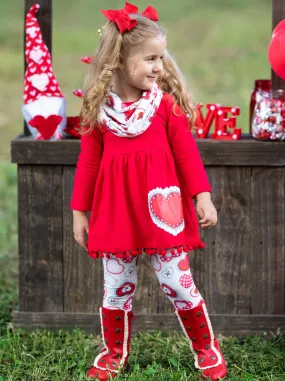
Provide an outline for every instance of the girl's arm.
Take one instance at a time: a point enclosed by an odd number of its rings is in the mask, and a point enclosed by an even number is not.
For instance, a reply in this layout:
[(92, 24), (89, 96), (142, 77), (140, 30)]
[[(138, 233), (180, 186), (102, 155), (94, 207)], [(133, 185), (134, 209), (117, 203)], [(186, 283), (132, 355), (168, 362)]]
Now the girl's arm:
[(74, 210), (86, 212), (91, 210), (92, 206), (94, 190), (99, 170), (103, 148), (102, 133), (96, 128), (89, 134), (81, 137), (81, 151), (77, 163), (77, 167), (75, 175), (73, 191), (71, 203), (71, 209)]
[(172, 107), (173, 101), (169, 105), (170, 107), (168, 121), (168, 135), (169, 141), (173, 154), (178, 174), (183, 184), (183, 187), (186, 191), (188, 196), (192, 198), (201, 193), (207, 192), (211, 192), (211, 187), (209, 183), (205, 169), (202, 161), (195, 141), (189, 127), (189, 123), (184, 113), (178, 105), (175, 110), (176, 117), (173, 112)]
[(195, 141), (189, 127), (189, 123), (183, 111), (178, 107), (176, 107), (175, 116), (171, 109), (168, 120), (168, 133), (169, 141), (173, 154), (177, 170), (180, 180), (186, 193), (186, 197), (197, 197), (197, 211), (201, 219), (199, 221), (202, 228), (209, 228), (213, 226), (217, 223), (217, 212), (211, 200), (211, 187)]

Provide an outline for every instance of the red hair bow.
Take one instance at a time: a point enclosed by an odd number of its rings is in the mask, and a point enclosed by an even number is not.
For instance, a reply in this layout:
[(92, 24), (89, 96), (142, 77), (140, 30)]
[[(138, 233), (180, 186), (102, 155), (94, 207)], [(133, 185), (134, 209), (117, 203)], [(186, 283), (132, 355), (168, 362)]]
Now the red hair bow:
[[(130, 14), (138, 14), (138, 7), (126, 2), (124, 8), (120, 10), (100, 10), (106, 18), (112, 22), (116, 22), (117, 25), (122, 35), (125, 31), (133, 29), (137, 25), (137, 21), (130, 18)], [(142, 14), (143, 16), (148, 18), (154, 21), (158, 21), (158, 14), (155, 8), (148, 6)]]
[(141, 14), (145, 17), (148, 18), (153, 21), (157, 22), (159, 20), (158, 16), (158, 12), (157, 11), (154, 7), (150, 6), (148, 6), (144, 12)]

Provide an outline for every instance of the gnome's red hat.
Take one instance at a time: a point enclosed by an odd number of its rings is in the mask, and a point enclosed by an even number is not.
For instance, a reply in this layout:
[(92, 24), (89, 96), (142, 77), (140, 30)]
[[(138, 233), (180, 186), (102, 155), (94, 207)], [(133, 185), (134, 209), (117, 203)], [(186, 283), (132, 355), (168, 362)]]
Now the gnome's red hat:
[(37, 139), (58, 139), (62, 138), (62, 131), (66, 123), (65, 108), (65, 100), (62, 94), (59, 86), (52, 69), (51, 61), (51, 57), (47, 47), (43, 40), (38, 22), (35, 16), (40, 7), (39, 4), (34, 4), (30, 9), (26, 16), (26, 21), (25, 25), (26, 33), (26, 38), (25, 53), (27, 65), (24, 81), (24, 100), (23, 111), (24, 117), (33, 136)]

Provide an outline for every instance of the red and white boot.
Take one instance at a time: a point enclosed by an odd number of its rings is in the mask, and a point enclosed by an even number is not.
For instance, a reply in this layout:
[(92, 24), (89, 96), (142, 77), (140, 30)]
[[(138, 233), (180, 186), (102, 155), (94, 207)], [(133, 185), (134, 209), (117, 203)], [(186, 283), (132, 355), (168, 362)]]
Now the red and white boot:
[(218, 342), (214, 335), (210, 321), (204, 301), (198, 306), (189, 310), (176, 309), (175, 312), (183, 330), (190, 343), (190, 348), (194, 355), (195, 359), (195, 367), (202, 370), (201, 378), (206, 379), (210, 379), (211, 381), (215, 381), (223, 378), (227, 375), (227, 370), (224, 358), (219, 346)]
[(132, 311), (117, 310), (113, 310), (102, 307), (100, 309), (102, 336), (104, 347), (94, 361), (94, 366), (88, 370), (87, 375), (89, 378), (96, 379), (103, 381), (109, 380), (115, 378), (120, 369), (125, 366), (130, 352), (130, 345), (132, 321), (133, 314)]

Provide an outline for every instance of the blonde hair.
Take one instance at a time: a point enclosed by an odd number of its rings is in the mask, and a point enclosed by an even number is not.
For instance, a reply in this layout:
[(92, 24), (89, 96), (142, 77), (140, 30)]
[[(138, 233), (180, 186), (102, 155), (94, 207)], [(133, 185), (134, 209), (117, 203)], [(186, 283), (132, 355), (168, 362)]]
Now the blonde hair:
[[(80, 115), (81, 123), (81, 127), (79, 131), (82, 134), (88, 133), (95, 128), (100, 128), (99, 116), (101, 105), (105, 103), (110, 91), (113, 75), (118, 70), (122, 70), (124, 59), (140, 51), (145, 44), (147, 40), (161, 36), (166, 38), (166, 32), (158, 23), (138, 14), (133, 14), (129, 16), (137, 21), (136, 26), (131, 30), (121, 34), (117, 26), (114, 22), (110, 22), (104, 29), (100, 39), (99, 45), (96, 51), (88, 73), (85, 79), (83, 88), (84, 96), (83, 105)], [(190, 126), (193, 124), (194, 116), (194, 109), (191, 103), (191, 98), (186, 88), (183, 77), (175, 61), (167, 51), (163, 59), (164, 74), (157, 81), (162, 91), (171, 94), (174, 100), (173, 112), (175, 112), (175, 106), (179, 105), (188, 117)]]

